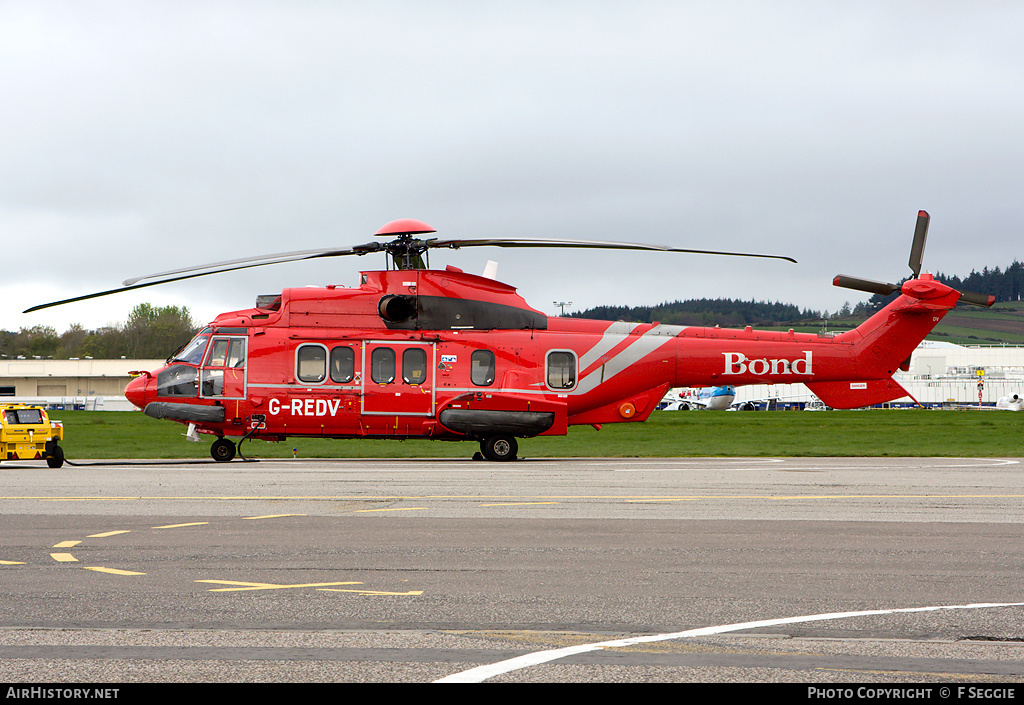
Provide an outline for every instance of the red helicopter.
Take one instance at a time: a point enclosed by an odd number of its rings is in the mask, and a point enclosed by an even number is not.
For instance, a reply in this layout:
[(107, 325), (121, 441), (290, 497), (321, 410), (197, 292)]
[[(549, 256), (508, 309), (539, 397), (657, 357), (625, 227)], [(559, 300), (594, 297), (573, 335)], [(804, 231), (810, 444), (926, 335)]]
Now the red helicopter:
[(929, 215), (920, 210), (910, 260), (914, 277), (901, 286), (837, 275), (834, 285), (886, 295), (899, 291), (903, 294), (856, 329), (831, 337), (814, 334), (614, 322), (550, 317), (530, 307), (509, 285), (455, 268), (428, 270), (423, 259), (430, 249), (481, 246), (518, 247), (573, 247), (666, 251), (796, 260), (781, 256), (672, 248), (655, 245), (565, 240), (419, 239), (435, 230), (419, 220), (403, 219), (386, 224), (377, 234), (395, 239), (348, 248), (301, 251), (228, 261), (127, 280), (121, 288), (38, 306), (27, 311), (153, 285), (232, 270), (316, 258), (386, 252), (394, 264), (385, 271), (362, 271), (358, 287), (295, 288), (257, 298), (255, 308), (221, 314), (155, 372), (141, 372), (125, 389), (126, 396), (149, 416), (189, 424), (189, 432), (216, 435), (210, 455), (220, 462), (236, 457), (235, 437), (279, 441), (292, 437), (428, 439), (479, 442), (482, 455), (493, 462), (516, 459), (519, 438), (566, 434), (569, 426), (644, 421), (670, 388), (802, 382), (829, 407), (854, 409), (908, 396), (892, 376), (897, 369), (907, 369), (912, 350), (959, 300), (991, 307), (994, 297), (957, 291), (920, 272)]

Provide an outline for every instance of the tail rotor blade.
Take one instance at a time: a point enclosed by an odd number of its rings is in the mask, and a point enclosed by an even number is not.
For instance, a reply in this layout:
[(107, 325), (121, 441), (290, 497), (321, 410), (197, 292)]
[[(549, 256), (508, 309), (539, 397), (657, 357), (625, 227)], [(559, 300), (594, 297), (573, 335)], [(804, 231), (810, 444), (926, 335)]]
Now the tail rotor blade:
[(919, 277), (921, 271), (930, 218), (929, 214), (923, 210), (919, 210), (909, 261), (909, 265), (914, 275), (915, 279)]
[(834, 286), (887, 296), (899, 290), (900, 286), (895, 284), (857, 278), (844, 275), (837, 275), (833, 281)]
[(995, 302), (995, 297), (991, 295), (986, 295), (974, 292), (962, 291), (961, 294), (960, 301), (966, 303), (982, 306), (991, 307)]
[[(924, 252), (930, 220), (930, 216), (925, 210), (919, 210), (909, 261), (914, 280), (920, 279)], [(844, 275), (838, 275), (832, 280), (835, 286), (886, 296), (901, 290), (902, 285), (857, 278)], [(996, 297), (972, 292), (960, 291), (960, 302), (982, 306), (991, 307), (995, 302)], [(916, 282), (915, 285), (924, 285), (923, 292), (936, 291), (929, 286), (927, 282)], [(926, 274), (926, 279), (930, 282), (932, 277)], [(948, 287), (944, 290), (948, 293)], [(943, 293), (938, 291), (936, 295)]]

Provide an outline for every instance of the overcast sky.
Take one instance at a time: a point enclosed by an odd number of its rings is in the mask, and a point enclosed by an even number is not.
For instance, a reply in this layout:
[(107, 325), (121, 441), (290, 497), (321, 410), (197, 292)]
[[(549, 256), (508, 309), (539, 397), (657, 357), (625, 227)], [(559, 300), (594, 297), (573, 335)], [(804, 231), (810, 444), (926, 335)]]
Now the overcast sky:
[(498, 274), (538, 310), (557, 314), (556, 301), (572, 301), (571, 311), (604, 304), (642, 305), (706, 296), (781, 301), (821, 310), (868, 298), (830, 285), (835, 273), (892, 281), (904, 277), (917, 210), (933, 215), (924, 268), (959, 275), (1024, 259), (1024, 4), (1017, 2), (643, 2), (222, 1), (0, 1), (0, 329), (119, 323), (139, 301), (187, 306), (200, 324), (288, 286), (358, 283), (358, 271), (384, 268), (381, 254), (272, 266), (141, 290), (25, 315), (31, 305), (119, 286), (128, 277), (243, 256), (364, 243), (384, 223), (403, 216), (425, 220), (443, 237), (589, 238), (789, 255), (800, 263), (697, 255), (476, 248), (432, 253), (431, 264), (481, 273), (489, 258), (498, 262)]

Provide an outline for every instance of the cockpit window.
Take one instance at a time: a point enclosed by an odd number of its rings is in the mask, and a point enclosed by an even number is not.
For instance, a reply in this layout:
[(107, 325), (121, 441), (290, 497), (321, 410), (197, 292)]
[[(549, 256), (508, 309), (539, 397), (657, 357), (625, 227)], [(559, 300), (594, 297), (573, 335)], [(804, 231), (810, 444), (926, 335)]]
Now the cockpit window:
[(157, 396), (162, 397), (173, 396), (194, 397), (198, 396), (198, 372), (196, 368), (185, 365), (172, 365), (159, 373), (157, 377)]
[(217, 337), (209, 348), (209, 352), (207, 357), (206, 366), (235, 368), (244, 366), (245, 360), (245, 338), (223, 338)]
[(212, 329), (205, 329), (183, 348), (173, 357), (173, 361), (178, 361), (192, 364), (199, 365), (202, 359)]

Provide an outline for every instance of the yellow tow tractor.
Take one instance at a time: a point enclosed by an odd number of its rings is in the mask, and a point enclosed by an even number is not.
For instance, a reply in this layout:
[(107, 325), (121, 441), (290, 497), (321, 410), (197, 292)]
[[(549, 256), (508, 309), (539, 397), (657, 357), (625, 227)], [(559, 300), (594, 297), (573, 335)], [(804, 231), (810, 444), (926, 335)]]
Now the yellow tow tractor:
[(0, 404), (0, 460), (45, 459), (50, 468), (60, 468), (64, 462), (64, 453), (59, 443), (63, 438), (63, 426), (61, 421), (50, 421), (43, 407), (20, 404)]

